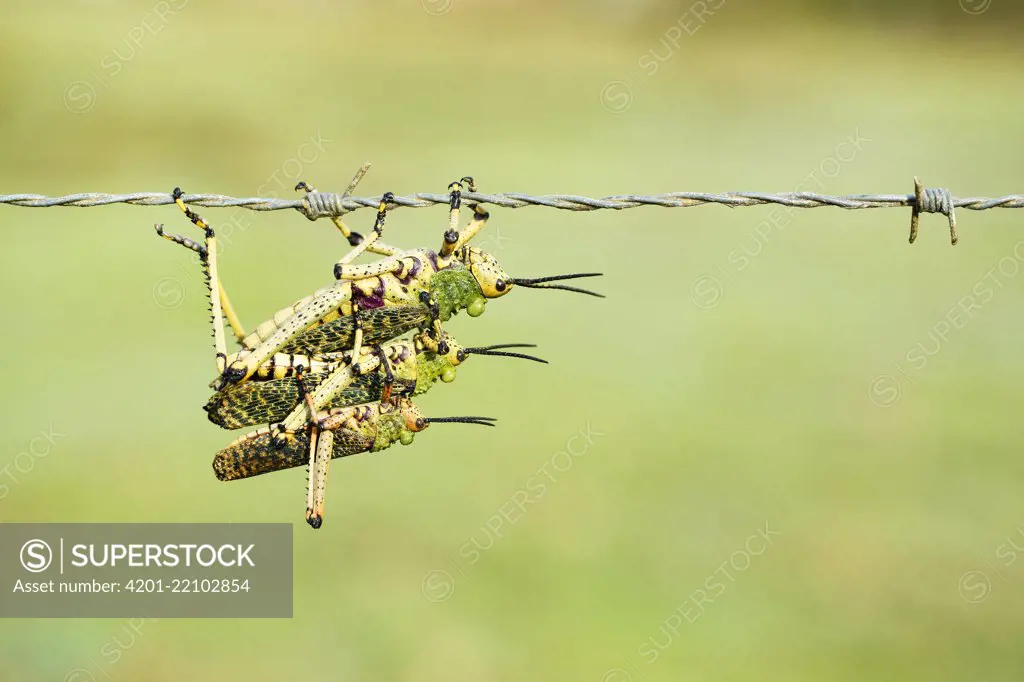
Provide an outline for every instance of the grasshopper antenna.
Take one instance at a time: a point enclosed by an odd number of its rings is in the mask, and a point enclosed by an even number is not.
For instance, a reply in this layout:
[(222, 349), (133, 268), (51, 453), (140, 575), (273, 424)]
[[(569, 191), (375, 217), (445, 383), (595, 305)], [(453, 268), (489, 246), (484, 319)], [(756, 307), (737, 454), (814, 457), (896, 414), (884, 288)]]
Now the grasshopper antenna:
[(487, 426), (495, 426), (495, 418), (488, 417), (466, 416), (460, 416), (456, 417), (446, 417), (422, 418), (423, 424), (440, 423), (462, 423), (475, 424)]
[(603, 273), (571, 273), (573, 274), (557, 275), (530, 279), (522, 278), (512, 280), (515, 285), (531, 288), (542, 289), (556, 289), (580, 293), (596, 297), (604, 298), (603, 294), (580, 288), (565, 285), (555, 284), (550, 284), (550, 282), (582, 278), (602, 276)]
[(535, 348), (536, 344), (511, 343), (506, 344), (498, 344), (482, 347), (473, 347), (462, 349), (466, 355), (476, 354), (477, 355), (510, 357), (530, 360), (548, 365), (548, 361), (531, 355), (514, 352), (505, 352), (498, 349), (519, 348)]

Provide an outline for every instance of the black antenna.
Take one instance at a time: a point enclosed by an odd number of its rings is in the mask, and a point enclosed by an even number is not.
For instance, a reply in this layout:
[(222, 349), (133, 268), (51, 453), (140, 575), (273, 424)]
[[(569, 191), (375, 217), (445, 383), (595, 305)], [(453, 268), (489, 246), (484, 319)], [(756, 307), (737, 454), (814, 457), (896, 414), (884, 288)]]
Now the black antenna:
[(512, 280), (514, 284), (528, 288), (547, 289), (556, 289), (580, 293), (596, 297), (605, 298), (602, 294), (585, 289), (563, 285), (555, 284), (549, 284), (549, 282), (592, 277), (602, 276), (602, 273), (574, 273), (568, 274), (526, 279), (526, 278)]
[(502, 352), (498, 349), (517, 348), (535, 348), (536, 344), (512, 343), (506, 344), (495, 344), (490, 346), (465, 348), (463, 351), (466, 355), (475, 354), (479, 355), (511, 357), (530, 360), (546, 364), (549, 362), (537, 357), (525, 354), (512, 352)]
[(458, 417), (446, 417), (424, 418), (424, 423), (465, 423), (489, 426), (494, 426), (495, 418), (470, 416), (460, 416)]

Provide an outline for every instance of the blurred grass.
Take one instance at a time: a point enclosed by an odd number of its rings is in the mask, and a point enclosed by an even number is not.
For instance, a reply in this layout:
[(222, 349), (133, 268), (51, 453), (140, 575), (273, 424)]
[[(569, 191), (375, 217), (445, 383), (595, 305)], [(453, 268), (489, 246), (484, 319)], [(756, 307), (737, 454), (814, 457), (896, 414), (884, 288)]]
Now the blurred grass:
[[(609, 668), (626, 668), (635, 680), (1020, 679), (1021, 567), (991, 573), (996, 550), (1024, 521), (1020, 492), (1021, 290), (1017, 276), (987, 276), (993, 295), (918, 371), (905, 358), (919, 343), (934, 349), (934, 328), (1022, 239), (1018, 211), (961, 212), (962, 243), (950, 249), (942, 217), (926, 216), (918, 245), (905, 246), (909, 211), (796, 211), (783, 230), (758, 228), (774, 209), (637, 210), (579, 215), (540, 209), (492, 211), (504, 241), (498, 257), (514, 276), (603, 269), (607, 302), (529, 291), (493, 303), (480, 321), (457, 319), (451, 331), (467, 343), (534, 341), (552, 364), (544, 368), (481, 359), (465, 365), (457, 382), (423, 398), (423, 409), (436, 414), (479, 412), (500, 417), (500, 431), (431, 429), (412, 447), (336, 464), (326, 526), (314, 534), (301, 523), (302, 471), (224, 486), (210, 476), (209, 459), (232, 435), (210, 426), (200, 410), (213, 366), (200, 279), (186, 254), (155, 239), (153, 222), (183, 225), (173, 208), (2, 209), (4, 314), (2, 467), (49, 425), (67, 435), (0, 500), (3, 521), (296, 521), (295, 618), (287, 621), (162, 621), (149, 624), (115, 665), (99, 654), (104, 643), (133, 641), (121, 620), (10, 621), (0, 626), (0, 679), (61, 679), (75, 667), (101, 678), (149, 680), (326, 676), (347, 679), (600, 679)], [(579, 4), (542, 12), (531, 4), (490, 6), (459, 0), (445, 16), (430, 16), (416, 2), (344, 9), (313, 2), (292, 10), (261, 2), (248, 9), (192, 1), (131, 52), (124, 38), (153, 8), (147, 3), (6, 4), (0, 11), (0, 132), (6, 145), (0, 180), (3, 193), (187, 189), (249, 196), (278, 171), (280, 197), (296, 182), (282, 170), (311, 136), (329, 139), (300, 176), (321, 187), (341, 187), (364, 159), (375, 162), (359, 193), (442, 191), (451, 178), (472, 172), (484, 190), (605, 194), (681, 190), (793, 190), (857, 131), (871, 141), (819, 189), (829, 193), (908, 192), (914, 175), (962, 196), (1020, 193), (1021, 53), (1019, 43), (988, 39), (997, 3), (983, 18), (952, 14), (938, 35), (916, 26), (798, 20), (802, 15), (729, 3), (647, 77), (637, 62), (660, 42), (680, 12), (652, 4), (642, 16), (619, 21)], [(286, 213), (257, 214), (206, 210), (224, 235), (223, 275), (246, 325), (325, 283), (342, 244), (329, 226)], [(668, 617), (766, 521), (782, 535), (650, 664), (637, 651)], [(487, 521), (587, 424), (604, 435), (471, 565), (461, 548), (488, 542)], [(444, 209), (396, 212), (388, 224), (389, 242), (432, 245), (439, 238)], [(993, 595), (976, 605), (960, 598), (957, 581), (969, 569), (990, 573)], [(441, 604), (423, 598), (421, 580), (436, 568), (454, 574), (455, 593)], [(871, 403), (868, 386), (883, 373), (899, 377), (901, 399), (886, 410)], [(599, 94), (614, 79), (630, 84), (632, 105), (618, 116), (605, 111)], [(93, 107), (78, 115), (64, 107), (65, 88), (78, 80), (95, 89)], [(692, 286), (711, 275), (721, 298), (710, 309), (693, 305)], [(156, 286), (179, 280), (184, 304), (163, 310)], [(118, 49), (116, 77), (100, 65)]]

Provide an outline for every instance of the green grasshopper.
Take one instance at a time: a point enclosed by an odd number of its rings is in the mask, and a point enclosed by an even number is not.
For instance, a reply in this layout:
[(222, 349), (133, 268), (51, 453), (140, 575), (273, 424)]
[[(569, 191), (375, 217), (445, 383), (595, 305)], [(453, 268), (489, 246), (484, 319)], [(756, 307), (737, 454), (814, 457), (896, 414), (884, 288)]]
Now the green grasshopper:
[[(375, 349), (363, 347), (360, 363), (352, 364), (350, 352), (315, 356), (275, 355), (250, 381), (219, 390), (205, 406), (212, 422), (230, 429), (285, 419), (282, 424), (248, 433), (217, 455), (213, 463), (216, 476), (225, 481), (303, 464), (301, 452), (309, 449), (309, 485), (307, 493), (307, 520), (315, 529), (321, 526), (329, 458), (385, 449), (397, 440), (408, 445), (414, 433), (432, 421), (482, 423), (494, 421), (489, 418), (444, 418), (431, 420), (408, 417), (416, 410), (406, 398), (391, 397), (392, 391), (417, 395), (427, 391), (436, 381), (449, 382), (455, 380), (456, 367), (472, 354), (513, 357), (547, 363), (542, 359), (504, 349), (534, 347), (529, 344), (501, 344), (476, 348), (463, 348), (444, 333), (449, 350), (444, 356), (427, 349), (421, 334), (411, 339), (397, 340)], [(216, 271), (208, 262), (212, 250), (185, 237), (165, 235), (159, 225), (156, 232), (199, 253), (206, 265), (205, 273), (214, 291), (220, 282), (209, 275)], [(396, 430), (396, 413), (408, 416), (406, 428)], [(309, 394), (310, 382), (318, 391)], [(384, 378), (375, 370), (384, 369)], [(377, 405), (358, 405), (376, 401)]]
[(294, 433), (284, 445), (279, 444), (272, 429), (268, 427), (261, 428), (242, 436), (217, 453), (212, 464), (218, 479), (226, 482), (309, 464), (306, 520), (315, 529), (322, 525), (327, 474), (330, 459), (385, 450), (397, 442), (406, 445), (412, 443), (415, 434), (434, 423), (467, 423), (492, 426), (496, 420), (489, 417), (454, 417), (436, 418), (424, 417), (409, 398), (394, 397), (382, 402), (326, 410), (318, 413), (307, 429)]
[[(601, 273), (578, 273), (530, 279), (510, 278), (493, 256), (466, 243), (484, 227), (490, 215), (474, 204), (474, 218), (462, 231), (457, 230), (463, 184), (456, 182), (449, 186), (451, 194), (449, 224), (440, 250), (418, 249), (399, 251), (377, 262), (352, 266), (351, 261), (374, 246), (381, 236), (392, 193), (386, 193), (381, 199), (374, 228), (335, 267), (336, 284), (320, 290), (277, 313), (246, 336), (233, 320), (232, 308), (216, 276), (215, 235), (207, 223), (183, 204), (181, 189), (174, 189), (175, 201), (188, 218), (206, 233), (204, 262), (210, 291), (220, 388), (250, 379), (278, 352), (311, 355), (347, 351), (360, 360), (363, 343), (374, 347), (414, 329), (423, 331), (436, 352), (443, 355), (448, 352), (440, 324), (462, 309), (474, 317), (483, 313), (487, 299), (501, 297), (515, 287), (559, 289), (601, 297), (596, 292), (552, 282), (597, 276)], [(243, 348), (228, 364), (221, 314), (226, 314)], [(160, 235), (184, 245), (191, 240), (167, 235), (158, 227)], [(471, 178), (465, 177), (471, 191), (475, 189)]]
[[(400, 252), (379, 242), (388, 204), (394, 197), (389, 193), (382, 196), (373, 233), (358, 243), (334, 269), (339, 283), (285, 309), (250, 335), (245, 335), (218, 277), (215, 234), (207, 223), (183, 204), (181, 189), (174, 190), (175, 204), (206, 234), (203, 246), (184, 237), (168, 235), (157, 225), (157, 234), (201, 253), (211, 303), (220, 390), (255, 376), (273, 377), (276, 370), (269, 361), (276, 353), (300, 351), (309, 356), (310, 368), (330, 376), (310, 394), (299, 376), (295, 376), (306, 405), (299, 402), (282, 424), (284, 432), (270, 428), (248, 435), (259, 443), (233, 447), (254, 447), (261, 452), (267, 442), (276, 452), (260, 458), (273, 463), (296, 449), (296, 443), (309, 443), (310, 476), (306, 519), (316, 528), (323, 518), (313, 503), (319, 494), (321, 510), (327, 462), (338, 450), (333, 441), (341, 433), (343, 445), (351, 439), (353, 429), (365, 446), (367, 431), (375, 433), (370, 449), (382, 449), (396, 440), (377, 437), (379, 420), (397, 410), (387, 405), (399, 405), (403, 414), (415, 409), (393, 401), (385, 387), (378, 406), (360, 406), (362, 430), (344, 420), (336, 410), (324, 417), (321, 409), (363, 375), (361, 365), (386, 358), (383, 353), (372, 354), (364, 360), (363, 343), (378, 345), (413, 329), (420, 329), (421, 343), (441, 358), (449, 353), (448, 341), (439, 323), (464, 308), (473, 317), (483, 312), (486, 299), (502, 296), (515, 284), (532, 288), (552, 288), (599, 296), (595, 292), (550, 282), (599, 275), (595, 272), (531, 279), (510, 279), (491, 255), (465, 244), (484, 226), (489, 215), (474, 204), (474, 220), (461, 232), (457, 231), (462, 183), (452, 183), (449, 228), (440, 252), (422, 249)], [(226, 317), (243, 349), (228, 363), (223, 322)], [(367, 251), (396, 251), (383, 261), (365, 266), (349, 266), (352, 260)], [(400, 441), (410, 440), (415, 428), (395, 431), (393, 415), (382, 422)], [(346, 351), (355, 362), (332, 368), (330, 354)], [(488, 419), (460, 418), (450, 420), (483, 423)], [(219, 477), (228, 470), (214, 464)], [(241, 375), (236, 371), (240, 365), (248, 368)]]
[[(277, 353), (260, 368), (249, 381), (224, 387), (216, 392), (204, 407), (210, 420), (222, 428), (233, 429), (281, 421), (289, 415), (300, 400), (297, 377), (299, 370), (303, 371), (307, 387), (314, 390), (324, 381), (331, 380), (330, 388), (315, 394), (316, 409), (348, 406), (386, 399), (391, 394), (416, 396), (426, 392), (438, 380), (448, 383), (455, 379), (457, 367), (470, 355), (500, 356), (524, 359), (547, 364), (545, 360), (524, 353), (508, 352), (509, 348), (533, 348), (532, 344), (511, 343), (479, 347), (463, 347), (446, 333), (441, 335), (448, 352), (442, 356), (431, 349), (437, 347), (422, 333), (410, 339), (399, 339), (375, 348), (363, 346), (358, 364), (352, 366), (351, 351), (313, 355)], [(198, 252), (203, 259), (208, 257), (208, 250), (190, 239), (178, 236), (169, 239)], [(299, 425), (297, 414), (291, 423), (296, 429)], [(217, 286), (223, 291), (222, 282)]]
[[(449, 349), (447, 354), (439, 355), (429, 348), (422, 334), (413, 338), (396, 340), (373, 349), (364, 347), (357, 365), (359, 374), (354, 370), (350, 352), (314, 356), (275, 354), (249, 381), (228, 386), (216, 392), (204, 407), (211, 421), (226, 430), (284, 421), (300, 402), (298, 374), (302, 372), (307, 388), (313, 392), (316, 409), (344, 407), (384, 400), (393, 394), (414, 397), (426, 392), (439, 380), (445, 383), (454, 382), (457, 367), (470, 355), (514, 357), (547, 364), (545, 360), (529, 355), (505, 350), (512, 348), (533, 348), (533, 344), (499, 344), (482, 347), (463, 347), (445, 333), (444, 338)], [(294, 415), (287, 426), (299, 428), (298, 415)], [(303, 407), (300, 414), (307, 416)]]

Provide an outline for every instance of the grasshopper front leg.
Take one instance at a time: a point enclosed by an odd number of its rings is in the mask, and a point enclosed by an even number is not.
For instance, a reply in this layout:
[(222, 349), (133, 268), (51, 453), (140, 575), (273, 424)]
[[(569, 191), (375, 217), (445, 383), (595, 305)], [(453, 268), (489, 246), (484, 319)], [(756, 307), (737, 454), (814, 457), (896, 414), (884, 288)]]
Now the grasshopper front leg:
[(395, 250), (386, 258), (367, 264), (352, 265), (352, 261), (366, 250), (373, 250), (372, 246), (379, 243), (378, 239), (382, 233), (387, 203), (394, 200), (394, 196), (389, 192), (382, 198), (377, 220), (371, 235), (360, 243), (334, 266), (334, 275), (337, 280), (353, 281), (382, 276), (391, 273), (398, 277), (404, 276), (412, 267), (415, 256), (411, 259), (406, 253)]
[(394, 195), (390, 192), (386, 192), (380, 200), (377, 217), (373, 228), (370, 234), (366, 237), (361, 239), (335, 266), (335, 274), (336, 278), (341, 279), (340, 273), (342, 269), (360, 255), (372, 247), (374, 243), (378, 241), (382, 234), (385, 221), (388, 204), (394, 201)]
[(470, 176), (465, 176), (459, 181), (449, 184), (450, 200), (449, 226), (444, 235), (444, 241), (438, 253), (440, 257), (449, 258), (459, 247), (464, 245), (472, 239), (478, 232), (484, 228), (489, 218), (489, 213), (481, 208), (480, 204), (471, 204), (474, 214), (470, 223), (460, 231), (458, 225), (462, 198), (463, 182), (467, 185), (470, 192), (476, 192), (475, 180)]
[(436, 298), (426, 291), (422, 291), (419, 295), (420, 302), (428, 309), (430, 316), (430, 322), (426, 333), (422, 338), (426, 341), (432, 342), (431, 350), (441, 355), (447, 354), (449, 350), (442, 327), (440, 316), (440, 309)]
[(374, 354), (378, 357), (380, 366), (383, 370), (385, 375), (382, 389), (381, 402), (384, 403), (390, 401), (395, 380), (395, 376), (390, 363), (385, 352), (382, 347), (378, 346), (374, 350)]

